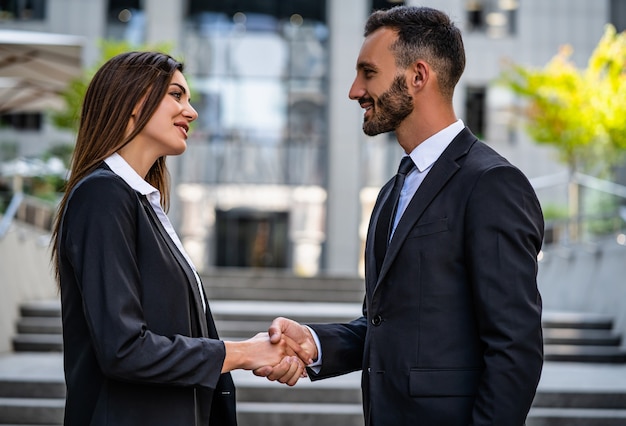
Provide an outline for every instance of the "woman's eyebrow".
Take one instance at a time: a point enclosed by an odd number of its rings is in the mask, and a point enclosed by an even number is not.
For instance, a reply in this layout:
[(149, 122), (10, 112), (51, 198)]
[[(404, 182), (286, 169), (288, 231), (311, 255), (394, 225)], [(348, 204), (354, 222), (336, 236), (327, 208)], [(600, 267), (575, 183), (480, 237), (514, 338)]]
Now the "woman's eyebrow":
[(186, 94), (187, 92), (187, 91), (181, 84), (177, 83), (172, 83), (169, 85), (174, 85), (180, 88), (183, 93)]

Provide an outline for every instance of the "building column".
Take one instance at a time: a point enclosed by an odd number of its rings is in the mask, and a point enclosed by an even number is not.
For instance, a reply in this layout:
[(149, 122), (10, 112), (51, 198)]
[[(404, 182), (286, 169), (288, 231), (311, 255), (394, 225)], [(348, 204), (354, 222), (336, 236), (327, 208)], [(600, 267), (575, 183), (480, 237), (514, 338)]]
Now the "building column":
[(100, 50), (98, 46), (90, 41), (102, 38), (106, 31), (106, 0), (49, 0), (47, 10), (50, 31), (54, 33), (68, 34), (82, 36), (85, 38), (85, 42), (82, 53), (83, 64), (88, 67), (91, 66), (100, 59)]
[(144, 9), (146, 16), (146, 43), (150, 44), (167, 43), (172, 43), (174, 50), (179, 46), (175, 45), (182, 40), (182, 27), (184, 23), (184, 13), (183, 9), (186, 3), (183, 1), (159, 0), (144, 0)]
[(359, 235), (360, 213), (359, 192), (361, 188), (361, 146), (363, 137), (362, 128), (362, 112), (357, 102), (348, 99), (348, 93), (355, 75), (356, 60), (363, 40), (363, 27), (369, 11), (369, 0), (349, 0), (335, 1), (327, 0), (329, 39), (329, 100), (328, 123), (329, 127), (327, 220), (324, 269), (328, 274), (352, 276), (357, 274), (361, 247)]

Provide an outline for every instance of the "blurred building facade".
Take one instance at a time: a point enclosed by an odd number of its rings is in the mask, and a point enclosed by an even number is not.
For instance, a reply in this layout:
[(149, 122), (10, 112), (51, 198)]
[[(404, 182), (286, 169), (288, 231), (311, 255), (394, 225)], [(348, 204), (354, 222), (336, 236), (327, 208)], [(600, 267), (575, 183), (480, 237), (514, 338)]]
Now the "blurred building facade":
[[(134, 43), (171, 42), (174, 55), (184, 60), (194, 104), (200, 116), (191, 133), (186, 154), (168, 160), (175, 186), (171, 215), (189, 253), (201, 271), (217, 267), (281, 268), (299, 275), (353, 275), (361, 273), (365, 233), (378, 189), (393, 174), (402, 153), (392, 135), (366, 136), (361, 132), (362, 112), (358, 104), (347, 97), (362, 39), (363, 25), (370, 11), (402, 3), (436, 7), (447, 12), (463, 31), (468, 65), (455, 94), (456, 113), (469, 127), (533, 179), (564, 169), (551, 149), (534, 144), (525, 135), (512, 108), (518, 101), (494, 83), (506, 60), (542, 67), (565, 43), (574, 47), (573, 60), (582, 67), (610, 22), (620, 30), (626, 29), (626, 2), (619, 0), (410, 0), (403, 2), (372, 0), (220, 0), (26, 0), (0, 3), (0, 27), (77, 35), (86, 38), (83, 61), (87, 68), (99, 59), (99, 39), (124, 39)], [(2, 148), (16, 155), (30, 155), (67, 136), (59, 133), (37, 113), (3, 115), (2, 139), (19, 138), (20, 143)]]

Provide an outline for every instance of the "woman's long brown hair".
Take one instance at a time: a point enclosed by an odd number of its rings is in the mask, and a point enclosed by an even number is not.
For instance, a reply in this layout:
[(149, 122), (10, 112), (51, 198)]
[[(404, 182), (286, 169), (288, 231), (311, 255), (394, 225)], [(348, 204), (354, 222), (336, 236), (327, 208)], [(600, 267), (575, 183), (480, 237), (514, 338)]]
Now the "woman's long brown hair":
[[(71, 192), (78, 182), (100, 165), (102, 161), (131, 141), (145, 127), (166, 94), (169, 84), (176, 70), (183, 71), (183, 65), (168, 55), (157, 52), (128, 52), (116, 56), (109, 60), (96, 72), (87, 89), (83, 103), (76, 143), (71, 163), (70, 175), (65, 187), (65, 192), (57, 211), (52, 237), (52, 253), (51, 258), (57, 282), (59, 282), (59, 245), (61, 222)], [(160, 191), (163, 208), (167, 210), (169, 203), (169, 176), (164, 157), (160, 157), (149, 170), (145, 180)], [(129, 121), (133, 112), (141, 102), (141, 107), (136, 111), (135, 118), (136, 124), (130, 133), (126, 134)]]

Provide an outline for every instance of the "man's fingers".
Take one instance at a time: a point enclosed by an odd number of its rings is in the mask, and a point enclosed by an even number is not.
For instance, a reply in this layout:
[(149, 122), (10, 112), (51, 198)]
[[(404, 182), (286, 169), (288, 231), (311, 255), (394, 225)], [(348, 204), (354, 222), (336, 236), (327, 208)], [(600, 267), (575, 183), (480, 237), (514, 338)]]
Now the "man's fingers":
[(272, 373), (272, 367), (270, 366), (266, 366), (253, 370), (253, 374), (260, 377), (266, 377)]
[(312, 354), (303, 349), (301, 345), (297, 343), (291, 338), (285, 334), (281, 337), (283, 338), (288, 347), (299, 357), (305, 365), (309, 365), (313, 362), (312, 358)]
[(282, 337), (283, 333), (287, 326), (285, 319), (281, 317), (277, 317), (279, 318), (274, 319), (268, 330), (268, 335), (269, 333), (271, 343), (278, 343)]

